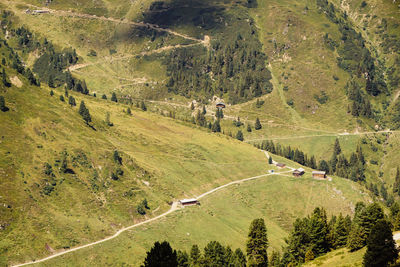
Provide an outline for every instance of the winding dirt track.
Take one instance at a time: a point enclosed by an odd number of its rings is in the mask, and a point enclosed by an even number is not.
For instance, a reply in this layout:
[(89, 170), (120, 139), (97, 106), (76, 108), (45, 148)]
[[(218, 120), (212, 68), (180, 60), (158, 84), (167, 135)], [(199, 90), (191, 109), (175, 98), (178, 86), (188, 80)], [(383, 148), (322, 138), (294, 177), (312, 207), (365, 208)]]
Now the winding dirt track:
[(155, 24), (140, 22), (136, 22), (130, 21), (126, 19), (120, 19), (108, 17), (92, 15), (88, 14), (75, 12), (71, 11), (61, 10), (57, 10), (46, 8), (41, 7), (29, 4), (25, 4), (35, 9), (47, 11), (48, 13), (59, 16), (64, 16), (80, 18), (85, 19), (93, 19), (111, 22), (124, 24), (156, 30), (156, 31), (169, 33), (169, 34), (181, 37), (185, 39), (190, 40), (200, 43), (207, 47), (210, 39), (206, 36), (203, 40), (192, 37), (185, 34), (180, 33), (167, 28), (163, 28)]

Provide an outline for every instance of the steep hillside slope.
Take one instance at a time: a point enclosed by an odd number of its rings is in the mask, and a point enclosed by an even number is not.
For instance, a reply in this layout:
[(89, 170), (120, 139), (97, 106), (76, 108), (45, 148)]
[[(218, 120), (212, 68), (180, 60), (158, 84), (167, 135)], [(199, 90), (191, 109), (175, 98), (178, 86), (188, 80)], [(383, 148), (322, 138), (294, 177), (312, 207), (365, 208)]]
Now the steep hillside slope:
[[(70, 247), (111, 234), (120, 227), (145, 218), (136, 211), (140, 203), (146, 198), (150, 209), (146, 212), (151, 216), (166, 210), (173, 199), (193, 196), (224, 182), (263, 173), (266, 161), (265, 156), (252, 147), (226, 137), (216, 135), (177, 123), (170, 119), (134, 110), (130, 116), (122, 111), (128, 107), (91, 97), (87, 97), (70, 92), (78, 104), (84, 100), (92, 116), (93, 123), (88, 127), (78, 113), (78, 107), (72, 107), (58, 99), (64, 92), (56, 91), (54, 96), (50, 96), (48, 89), (29, 86), (27, 80), (17, 75), (24, 86), (1, 89), (9, 111), (1, 112), (2, 164), (1, 202), (2, 248), (2, 260), (12, 261), (44, 255), (55, 249)], [(115, 125), (111, 127), (106, 124), (106, 113), (110, 113), (110, 120)], [(121, 164), (115, 157), (116, 150), (122, 159)], [(10, 70), (9, 74), (12, 78), (15, 74)]]

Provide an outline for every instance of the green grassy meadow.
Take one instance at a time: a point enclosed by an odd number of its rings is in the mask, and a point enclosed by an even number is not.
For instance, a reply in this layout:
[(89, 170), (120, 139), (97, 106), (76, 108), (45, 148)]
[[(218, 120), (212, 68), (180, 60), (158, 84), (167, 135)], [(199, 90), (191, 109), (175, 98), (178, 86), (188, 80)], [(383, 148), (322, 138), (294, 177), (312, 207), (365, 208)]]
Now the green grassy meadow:
[(202, 249), (209, 241), (217, 240), (226, 245), (231, 245), (233, 249), (239, 247), (243, 249), (246, 241), (248, 228), (252, 219), (261, 217), (265, 219), (270, 243), (270, 250), (280, 250), (292, 226), (292, 222), (298, 217), (302, 217), (312, 212), (316, 204), (325, 207), (329, 214), (351, 214), (354, 207), (355, 202), (369, 200), (368, 195), (363, 195), (358, 192), (363, 190), (357, 185), (347, 180), (335, 177), (332, 182), (315, 180), (308, 175), (302, 178), (295, 178), (291, 176), (274, 175), (247, 182), (217, 191), (201, 200), (201, 205), (182, 209), (160, 220), (124, 233), (115, 239), (96, 246), (59, 257), (38, 265), (41, 266), (73, 266), (78, 265), (93, 266), (98, 265), (123, 266), (138, 266), (144, 259), (146, 252), (156, 240), (168, 240), (174, 248), (189, 251), (193, 244), (198, 244)]

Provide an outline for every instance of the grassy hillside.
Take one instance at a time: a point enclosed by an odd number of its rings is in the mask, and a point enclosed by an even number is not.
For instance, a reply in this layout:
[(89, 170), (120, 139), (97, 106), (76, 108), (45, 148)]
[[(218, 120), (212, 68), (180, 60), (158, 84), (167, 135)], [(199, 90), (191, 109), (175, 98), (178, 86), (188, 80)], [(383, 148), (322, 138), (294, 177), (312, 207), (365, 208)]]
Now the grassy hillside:
[(362, 266), (363, 256), (366, 250), (365, 248), (352, 253), (348, 252), (346, 248), (342, 248), (344, 249), (335, 250), (326, 254), (326, 255), (319, 257), (314, 260), (304, 264), (304, 266), (340, 266)]
[[(39, 265), (45, 266), (64, 265), (83, 265), (88, 266), (103, 265), (120, 266), (118, 265), (137, 266), (144, 260), (145, 253), (156, 240), (168, 240), (174, 248), (189, 251), (193, 244), (198, 244), (202, 249), (210, 240), (217, 240), (224, 244), (244, 249), (249, 225), (253, 218), (265, 218), (270, 244), (270, 250), (280, 250), (292, 226), (292, 222), (298, 217), (302, 217), (314, 210), (314, 205), (325, 206), (329, 214), (338, 213), (351, 214), (355, 202), (361, 200), (368, 200), (367, 196), (361, 197), (359, 186), (343, 179), (337, 178), (331, 182), (314, 180), (308, 175), (300, 179), (286, 176), (274, 175), (245, 183), (221, 190), (201, 200), (201, 206), (185, 208), (161, 220), (125, 233), (119, 237), (113, 240), (94, 247), (71, 253)], [(281, 192), (283, 187), (285, 192)]]
[[(365, 153), (367, 182), (383, 186), (391, 193), (399, 155), (400, 136), (398, 132), (360, 135), (342, 135), (396, 126), (395, 111), (400, 102), (399, 11), (398, 2), (369, 0), (330, 1), (340, 24), (321, 7), (321, 2), (305, 0), (283, 1), (234, 2), (218, 0), (196, 1), (171, 0), (167, 1), (54, 0), (47, 6), (40, 0), (0, 0), (0, 9), (13, 10), (12, 24), (5, 23), (7, 17), (2, 13), (2, 38), (18, 51), (22, 66), (31, 68), (46, 48), (24, 49), (14, 31), (22, 25), (34, 33), (34, 40), (44, 44), (48, 38), (58, 52), (70, 48), (77, 49), (78, 63), (70, 67), (71, 74), (86, 83), (92, 96), (70, 92), (78, 106), (70, 107), (63, 86), (56, 88), (52, 97), (44, 79), (41, 87), (34, 86), (12, 66), (13, 56), (1, 41), (1, 69), (5, 68), (12, 87), (0, 85), (0, 95), (4, 96), (9, 110), (0, 114), (0, 265), (40, 258), (59, 250), (66, 249), (111, 235), (121, 228), (157, 215), (169, 209), (171, 201), (198, 195), (227, 182), (265, 173), (269, 168), (265, 155), (250, 144), (266, 139), (301, 150), (319, 159), (330, 159), (333, 141), (338, 137), (347, 158), (360, 145)], [(269, 177), (221, 191), (204, 199), (201, 206), (181, 210), (159, 221), (129, 232), (110, 242), (50, 261), (45, 265), (109, 265), (136, 264), (142, 261), (145, 252), (155, 240), (168, 239), (175, 248), (188, 250), (193, 243), (203, 246), (213, 238), (235, 247), (243, 245), (249, 222), (256, 217), (265, 217), (272, 247), (279, 250), (294, 218), (308, 214), (316, 206), (324, 206), (329, 213), (350, 213), (356, 201), (370, 199), (361, 185), (336, 177), (332, 182), (316, 181), (307, 176), (299, 180), (285, 176)], [(193, 125), (190, 121), (205, 105), (207, 122), (214, 121), (215, 103), (221, 99), (228, 104), (221, 125), (223, 134), (215, 134), (205, 128)], [(144, 112), (131, 105), (132, 115), (127, 114), (127, 105), (99, 99), (105, 93), (109, 99), (114, 91), (120, 99), (128, 95), (136, 104), (144, 100), (150, 112)], [(359, 255), (338, 251), (313, 262), (334, 265), (342, 260), (359, 260)], [(77, 112), (83, 99), (94, 121), (88, 127)], [(39, 15), (27, 14), (26, 9), (33, 9), (49, 8), (51, 12)], [(370, 93), (369, 80), (381, 91), (377, 96)], [(247, 144), (232, 139), (240, 129)], [(148, 202), (145, 216), (138, 214), (144, 200)], [(254, 130), (255, 118), (261, 119), (262, 129)], [(296, 166), (293, 162), (274, 156), (274, 159)], [(115, 150), (122, 157), (121, 164), (115, 158)], [(194, 98), (197, 102), (193, 111), (190, 107)], [(232, 122), (239, 120), (244, 124), (239, 127)], [(62, 94), (66, 102), (59, 100)], [(247, 125), (253, 130), (247, 133)]]
[[(59, 100), (61, 92), (57, 90), (51, 98), (48, 89), (27, 86), (28, 81), (18, 75), (23, 84), (21, 88), (2, 89), (9, 111), (1, 113), (2, 135), (1, 151), (2, 176), (1, 193), (3, 205), (1, 209), (3, 230), (1, 246), (3, 261), (19, 261), (48, 254), (53, 249), (67, 248), (109, 235), (121, 227), (144, 219), (136, 212), (136, 207), (146, 197), (150, 205), (149, 216), (165, 211), (172, 200), (196, 195), (228, 181), (264, 173), (266, 169), (266, 160), (263, 154), (252, 147), (229, 138), (195, 129), (154, 114), (133, 110), (132, 115), (124, 113), (125, 106), (71, 92), (78, 104), (84, 100), (93, 118), (92, 127), (87, 127), (78, 113), (78, 107), (71, 107), (66, 103)], [(122, 157), (122, 166), (113, 160), (113, 153), (116, 149)], [(110, 127), (104, 122), (108, 111), (114, 126)], [(116, 181), (110, 177), (120, 170), (124, 173)], [(48, 173), (47, 162), (53, 171)], [(10, 70), (10, 77), (17, 75)], [(67, 169), (62, 171), (65, 162)]]

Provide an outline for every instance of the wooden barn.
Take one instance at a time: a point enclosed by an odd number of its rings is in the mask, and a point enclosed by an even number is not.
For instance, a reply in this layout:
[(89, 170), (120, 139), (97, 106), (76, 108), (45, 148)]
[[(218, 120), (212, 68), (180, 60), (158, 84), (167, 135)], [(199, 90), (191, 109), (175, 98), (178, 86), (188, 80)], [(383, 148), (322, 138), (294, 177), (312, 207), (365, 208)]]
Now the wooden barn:
[(292, 174), (294, 175), (292, 176), (298, 177), (302, 176), (305, 172), (306, 171), (302, 168), (297, 168), (299, 169), (295, 169)]
[(326, 172), (324, 171), (313, 171), (312, 173), (312, 177), (314, 178), (321, 179), (325, 179), (326, 177)]
[(191, 199), (183, 199), (178, 202), (183, 206), (189, 206), (196, 205), (200, 205), (200, 203), (197, 199), (193, 198)]

